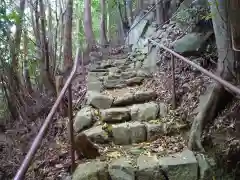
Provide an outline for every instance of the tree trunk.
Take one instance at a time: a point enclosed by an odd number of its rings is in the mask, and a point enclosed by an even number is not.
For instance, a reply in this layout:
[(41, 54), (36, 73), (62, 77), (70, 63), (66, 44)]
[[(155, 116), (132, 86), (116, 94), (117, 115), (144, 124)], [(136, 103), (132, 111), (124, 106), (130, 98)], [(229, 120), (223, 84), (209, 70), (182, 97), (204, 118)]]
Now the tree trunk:
[(9, 77), (9, 88), (8, 86), (10, 102), (11, 106), (11, 110), (13, 118), (15, 119), (22, 116), (18, 109), (22, 106), (24, 106), (25, 105), (24, 96), (27, 93), (24, 93), (24, 89), (25, 90), (22, 85), (19, 77), (18, 68), (18, 60), (20, 45), (22, 30), (22, 23), (24, 14), (25, 4), (25, 0), (21, 0), (20, 3), (19, 13), (20, 21), (17, 25), (16, 23), (16, 30), (15, 37), (13, 41), (10, 41), (10, 48), (11, 60), (12, 60), (8, 77)]
[(143, 1), (145, 0), (139, 0), (135, 3), (137, 3), (136, 14), (136, 15), (140, 13), (139, 12), (143, 10)]
[(126, 0), (127, 11), (128, 19), (129, 26), (131, 26), (133, 22), (133, 18), (132, 5), (132, 0)]
[(102, 46), (106, 46), (107, 44), (106, 28), (106, 4), (105, 0), (100, 0), (101, 12), (101, 18), (100, 33), (100, 43)]
[(41, 25), (41, 37), (40, 35), (41, 41), (41, 46), (43, 62), (42, 63), (42, 82), (43, 82), (46, 89), (46, 90), (50, 92), (50, 95), (54, 95), (56, 94), (55, 87), (54, 83), (51, 77), (51, 74), (49, 70), (49, 52), (48, 43), (46, 38), (46, 34), (45, 21), (46, 21), (45, 16), (45, 11), (44, 7), (43, 0), (39, 0), (40, 9)]
[(64, 39), (64, 72), (72, 68), (73, 63), (72, 56), (72, 23), (73, 5), (73, 0), (68, 0), (67, 2), (67, 6), (65, 14), (65, 22)]
[(123, 24), (123, 17), (121, 9), (121, 6), (119, 0), (117, 0), (117, 7), (119, 7), (115, 10), (117, 11), (116, 15), (117, 27), (117, 44), (119, 45), (123, 45), (124, 43), (124, 38), (125, 34)]
[(88, 47), (88, 51), (89, 50), (91, 51), (95, 43), (93, 31), (92, 27), (92, 23), (91, 8), (91, 0), (84, 0), (84, 31)]
[(24, 67), (23, 65), (24, 69), (23, 73), (24, 75), (24, 79), (28, 92), (32, 92), (32, 86), (31, 84), (29, 71), (28, 60), (27, 56), (28, 52), (28, 42), (27, 31), (24, 31)]
[(159, 0), (155, 0), (156, 8), (156, 15), (157, 23), (159, 26), (163, 24), (164, 24), (164, 9), (162, 0), (161, 1), (160, 3)]
[[(217, 69), (216, 74), (225, 80), (230, 81), (234, 84), (234, 77), (238, 77), (237, 74), (240, 68), (236, 66), (240, 56), (239, 52), (233, 51), (231, 45), (230, 20), (227, 12), (231, 12), (231, 9), (229, 9), (229, 1), (215, 0), (217, 1), (211, 2), (211, 12), (213, 15), (212, 20), (213, 18), (213, 23), (216, 41), (218, 52), (218, 65)], [(199, 112), (192, 125), (191, 132), (188, 145), (190, 149), (205, 151), (201, 143), (201, 136), (203, 129), (207, 123), (213, 121), (217, 114), (230, 99), (231, 101), (231, 95), (220, 83), (216, 83), (210, 93), (206, 104), (203, 109)]]

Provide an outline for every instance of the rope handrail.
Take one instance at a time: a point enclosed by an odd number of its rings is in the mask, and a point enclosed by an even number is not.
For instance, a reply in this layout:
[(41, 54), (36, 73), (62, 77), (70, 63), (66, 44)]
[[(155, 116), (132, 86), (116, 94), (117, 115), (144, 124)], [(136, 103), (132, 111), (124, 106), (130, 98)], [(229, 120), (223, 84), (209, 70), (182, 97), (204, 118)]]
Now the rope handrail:
[[(73, 67), (71, 72), (67, 80), (58, 97), (49, 113), (41, 127), (33, 142), (18, 171), (14, 178), (14, 180), (19, 180), (23, 179), (28, 169), (35, 154), (39, 148), (40, 145), (52, 120), (55, 113), (63, 98), (65, 93), (67, 90), (68, 88), (69, 93), (69, 97), (70, 97), (68, 101), (69, 105), (68, 104), (69, 110), (69, 125), (72, 124), (72, 111), (71, 106), (72, 108), (71, 91), (71, 83), (76, 72), (77, 68), (79, 53), (80, 53), (79, 48), (77, 48), (76, 55)], [(71, 125), (70, 126), (70, 131), (71, 147), (72, 145), (71, 152), (73, 148), (73, 139), (72, 135), (73, 131), (72, 130)], [(72, 162), (73, 164), (75, 163), (73, 162)], [(72, 159), (73, 161), (73, 156)]]

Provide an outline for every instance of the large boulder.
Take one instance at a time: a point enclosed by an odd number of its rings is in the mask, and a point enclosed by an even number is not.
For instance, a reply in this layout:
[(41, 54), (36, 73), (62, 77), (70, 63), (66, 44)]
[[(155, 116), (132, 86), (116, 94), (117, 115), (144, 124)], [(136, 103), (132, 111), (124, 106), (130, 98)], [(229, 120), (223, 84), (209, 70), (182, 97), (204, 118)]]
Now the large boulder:
[(149, 53), (148, 57), (143, 61), (142, 68), (146, 69), (145, 68), (149, 69), (150, 72), (153, 73), (156, 71), (158, 56), (157, 57), (158, 53), (158, 48), (154, 47), (154, 49), (153, 47)]
[(93, 161), (91, 162), (87, 162), (83, 164), (78, 165), (76, 169), (73, 174), (72, 180), (109, 180), (108, 165), (104, 162), (97, 161)]
[(113, 98), (105, 95), (98, 92), (92, 91), (88, 91), (88, 102), (86, 102), (96, 108), (101, 109), (105, 109), (110, 108), (113, 102)]
[(74, 119), (74, 123), (73, 126), (75, 131), (78, 132), (79, 132), (84, 129), (90, 127), (93, 123), (92, 110), (90, 106), (85, 106), (87, 107), (82, 108), (76, 115)]
[(141, 36), (144, 30), (148, 25), (148, 20), (143, 20), (138, 23), (137, 18), (136, 18), (132, 26), (132, 27), (135, 26), (130, 32), (128, 35), (128, 38), (127, 36), (125, 44), (129, 45), (133, 45), (137, 43), (139, 40), (139, 39)]
[(207, 34), (202, 33), (198, 33), (194, 32), (195, 33), (190, 33), (181, 38), (175, 42), (173, 46), (174, 46), (174, 51), (175, 51), (181, 54), (188, 56), (195, 55), (197, 51), (198, 52), (202, 52), (203, 49), (206, 41), (212, 34), (212, 32), (208, 32)]

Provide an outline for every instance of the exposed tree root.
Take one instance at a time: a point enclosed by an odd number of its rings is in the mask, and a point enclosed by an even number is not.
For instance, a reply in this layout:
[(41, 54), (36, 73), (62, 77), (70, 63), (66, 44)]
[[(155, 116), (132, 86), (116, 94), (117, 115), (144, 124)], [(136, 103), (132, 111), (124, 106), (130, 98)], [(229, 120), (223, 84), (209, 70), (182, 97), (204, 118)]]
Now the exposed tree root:
[(191, 128), (188, 146), (190, 149), (203, 152), (205, 150), (204, 149), (201, 142), (201, 136), (203, 129), (207, 123), (209, 123), (213, 121), (217, 114), (217, 113), (221, 111), (232, 98), (232, 95), (228, 92), (227, 92), (223, 86), (219, 84), (215, 84), (213, 88), (209, 94), (207, 99), (206, 104), (200, 111), (197, 116), (194, 120)]

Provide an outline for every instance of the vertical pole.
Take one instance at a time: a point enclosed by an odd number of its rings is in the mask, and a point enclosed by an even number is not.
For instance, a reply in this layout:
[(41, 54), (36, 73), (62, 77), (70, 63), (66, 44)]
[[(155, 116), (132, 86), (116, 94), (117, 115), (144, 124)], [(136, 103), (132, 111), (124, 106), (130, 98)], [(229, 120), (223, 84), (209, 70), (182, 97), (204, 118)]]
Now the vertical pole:
[(73, 125), (73, 118), (72, 101), (72, 89), (71, 84), (69, 84), (68, 91), (68, 109), (69, 125), (70, 142), (71, 146), (70, 148), (71, 160), (71, 168), (72, 174), (75, 168), (75, 144), (74, 140)]
[(147, 42), (148, 50), (148, 56), (149, 54), (149, 44), (150, 42), (148, 38), (148, 44)]
[(175, 81), (175, 59), (173, 54), (171, 54), (171, 58), (172, 68), (172, 108), (175, 109), (176, 109), (176, 96)]

